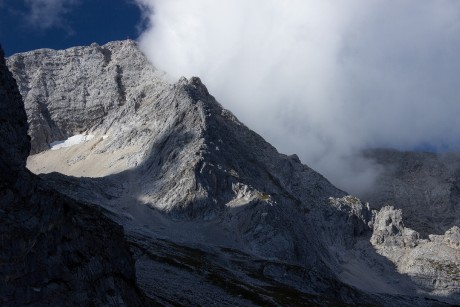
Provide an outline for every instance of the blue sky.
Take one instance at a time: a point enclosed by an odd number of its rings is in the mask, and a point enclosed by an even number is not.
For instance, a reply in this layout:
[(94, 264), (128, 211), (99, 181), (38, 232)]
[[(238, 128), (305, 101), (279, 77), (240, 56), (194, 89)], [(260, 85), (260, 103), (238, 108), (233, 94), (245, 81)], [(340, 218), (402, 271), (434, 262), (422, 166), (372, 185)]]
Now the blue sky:
[(61, 49), (79, 45), (88, 45), (94, 42), (101, 44), (115, 40), (130, 38), (138, 38), (141, 19), (141, 13), (138, 7), (133, 1), (127, 0), (17, 0), (0, 0), (0, 43), (4, 49), (7, 56), (18, 52), (22, 52), (40, 48), (46, 48)]

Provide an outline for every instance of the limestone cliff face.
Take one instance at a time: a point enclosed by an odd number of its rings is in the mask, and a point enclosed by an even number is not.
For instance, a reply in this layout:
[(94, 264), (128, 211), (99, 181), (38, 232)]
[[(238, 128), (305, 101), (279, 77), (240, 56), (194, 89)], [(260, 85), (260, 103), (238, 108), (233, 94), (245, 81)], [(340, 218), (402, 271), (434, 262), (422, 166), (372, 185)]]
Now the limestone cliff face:
[(0, 50), (0, 231), (0, 306), (39, 306), (48, 305), (61, 306), (70, 305), (141, 306), (147, 304), (143, 293), (137, 288), (133, 261), (123, 235), (123, 229), (109, 220), (93, 205), (77, 202), (57, 192), (28, 171), (25, 167), (31, 141), (27, 135), (27, 121), (22, 100), (15, 81), (6, 66), (2, 51)]
[[(59, 51), (39, 50), (13, 56), (7, 61), (19, 83), (20, 91), (25, 98), (34, 155), (29, 158), (28, 167), (40, 175), (45, 182), (75, 200), (94, 203), (100, 206), (110, 218), (123, 225), (135, 258), (139, 285), (150, 297), (165, 303), (172, 302), (207, 305), (215, 303), (238, 305), (334, 304), (345, 303), (400, 305), (432, 305), (422, 296), (430, 296), (433, 289), (395, 271), (392, 258), (376, 251), (381, 244), (402, 241), (396, 235), (403, 224), (387, 228), (386, 222), (366, 204), (338, 189), (322, 176), (298, 160), (297, 156), (285, 156), (240, 122), (211, 96), (199, 78), (181, 79), (172, 84), (151, 65), (133, 41), (122, 41), (100, 46), (77, 47)], [(54, 141), (62, 141), (76, 133), (91, 136), (89, 140), (67, 148), (48, 150)], [(370, 241), (373, 230), (376, 235), (374, 241)]]
[[(30, 52), (13, 56), (8, 59), (8, 64), (15, 77), (24, 100), (30, 128), (32, 154), (48, 149), (51, 142), (64, 139), (75, 134), (84, 132), (99, 125), (105, 120), (105, 125), (100, 129), (107, 129), (110, 125), (110, 121), (107, 117), (111, 111), (123, 109), (128, 100), (132, 103), (139, 104), (144, 98), (145, 89), (141, 87), (148, 81), (152, 85), (159, 81), (159, 77), (152, 73), (152, 67), (146, 64), (145, 58), (140, 52), (133, 52), (134, 41), (127, 41), (123, 43), (116, 42), (102, 47), (95, 43), (90, 47), (73, 47), (70, 52), (45, 49)], [(116, 113), (122, 116), (122, 111)], [(131, 96), (134, 91), (136, 96)]]

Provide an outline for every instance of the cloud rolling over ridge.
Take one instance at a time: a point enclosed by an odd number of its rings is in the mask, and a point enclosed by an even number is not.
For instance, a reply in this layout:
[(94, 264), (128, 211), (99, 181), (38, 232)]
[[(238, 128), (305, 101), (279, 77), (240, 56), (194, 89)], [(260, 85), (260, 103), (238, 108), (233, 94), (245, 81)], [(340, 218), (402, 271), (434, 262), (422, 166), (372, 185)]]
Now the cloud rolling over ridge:
[(140, 37), (140, 46), (157, 67), (168, 72), (172, 78), (199, 76), (218, 100), (238, 116), (240, 120), (259, 133), (284, 153), (297, 153), (302, 161), (322, 173), (341, 188), (357, 193), (371, 184), (377, 170), (370, 161), (360, 158), (360, 150), (375, 147), (390, 147), (406, 150), (428, 146), (457, 151), (460, 147), (460, 98), (460, 2), (451, 0), (423, 1), (346, 0), (340, 2), (328, 0), (219, 0), (137, 0), (151, 24)]

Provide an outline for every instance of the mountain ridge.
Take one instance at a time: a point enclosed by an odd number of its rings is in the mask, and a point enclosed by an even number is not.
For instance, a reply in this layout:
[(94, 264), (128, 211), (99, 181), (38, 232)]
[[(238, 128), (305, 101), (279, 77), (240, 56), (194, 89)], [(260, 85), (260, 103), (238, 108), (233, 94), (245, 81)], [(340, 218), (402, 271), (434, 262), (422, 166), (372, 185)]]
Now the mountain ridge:
[[(261, 137), (241, 123), (212, 97), (198, 78), (182, 78), (172, 85), (147, 60), (132, 41), (120, 41), (101, 46), (94, 45), (61, 51), (34, 52), (10, 57), (8, 62), (23, 89), (35, 152), (27, 163), (48, 184), (68, 196), (81, 201), (90, 201), (107, 210), (107, 216), (123, 226), (136, 262), (136, 273), (142, 289), (149, 295), (165, 302), (172, 302), (176, 297), (166, 289), (156, 291), (162, 279), (149, 273), (158, 270), (168, 277), (168, 287), (175, 289), (179, 283), (192, 292), (183, 292), (176, 300), (209, 304), (205, 293), (211, 293), (222, 302), (243, 305), (267, 303), (279, 305), (288, 297), (284, 294), (281, 298), (271, 286), (291, 291), (306, 304), (348, 303), (396, 305), (421, 305), (444, 304), (424, 297), (450, 302), (458, 300), (458, 284), (445, 272), (449, 265), (458, 266), (455, 250), (445, 244), (444, 237), (432, 242), (420, 241), (415, 233), (403, 226), (399, 213), (393, 208), (386, 207), (379, 212), (335, 187), (324, 177), (299, 161), (298, 157), (280, 154)], [(439, 269), (427, 272), (413, 271), (393, 259), (393, 250), (413, 260), (412, 252), (419, 246), (437, 247), (446, 245), (446, 258)], [(95, 136), (92, 140), (67, 148), (49, 150), (51, 142), (63, 140), (77, 133)], [(93, 121), (84, 120), (87, 105), (98, 114)], [(235, 288), (233, 292), (215, 280), (226, 280)], [(441, 284), (429, 284), (442, 275), (444, 279)], [(256, 298), (246, 293), (245, 289), (258, 293)], [(203, 284), (193, 286), (193, 278), (199, 279)], [(242, 299), (235, 297), (235, 293), (245, 293)], [(437, 291), (447, 286), (448, 290), (441, 293)], [(388, 217), (394, 217), (387, 225)], [(83, 63), (77, 67), (74, 62)]]

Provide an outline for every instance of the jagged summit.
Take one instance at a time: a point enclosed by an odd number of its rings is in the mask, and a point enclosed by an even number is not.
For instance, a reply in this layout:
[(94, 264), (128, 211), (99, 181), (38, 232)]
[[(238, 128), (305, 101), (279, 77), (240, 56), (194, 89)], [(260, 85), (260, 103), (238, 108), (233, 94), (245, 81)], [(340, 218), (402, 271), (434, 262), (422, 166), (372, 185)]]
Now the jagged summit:
[[(406, 276), (395, 270), (393, 258), (385, 253), (392, 248), (401, 251), (416, 247), (400, 244), (388, 247), (383, 244), (409, 230), (385, 233), (385, 226), (381, 230), (386, 240), (370, 241), (372, 233), (382, 228), (378, 213), (357, 199), (336, 188), (324, 177), (299, 161), (298, 157), (283, 155), (256, 133), (250, 130), (219, 104), (197, 77), (182, 78), (175, 83), (168, 82), (163, 73), (154, 68), (132, 41), (120, 41), (101, 46), (78, 47), (60, 51), (44, 50), (15, 55), (8, 59), (8, 64), (19, 83), (25, 102), (32, 142), (32, 155), (28, 160), (28, 166), (50, 185), (74, 199), (95, 203), (102, 207), (110, 218), (123, 225), (135, 257), (137, 275), (141, 288), (151, 297), (163, 302), (195, 303), (207, 305), (217, 301), (234, 305), (336, 304), (349, 303), (408, 305), (431, 305), (422, 297), (437, 293), (438, 285), (428, 283), (446, 272), (442, 270), (423, 272), (406, 270)], [(450, 302), (456, 298), (457, 284), (445, 278), (448, 285), (444, 300)], [(458, 259), (444, 258), (446, 265), (458, 265)]]

